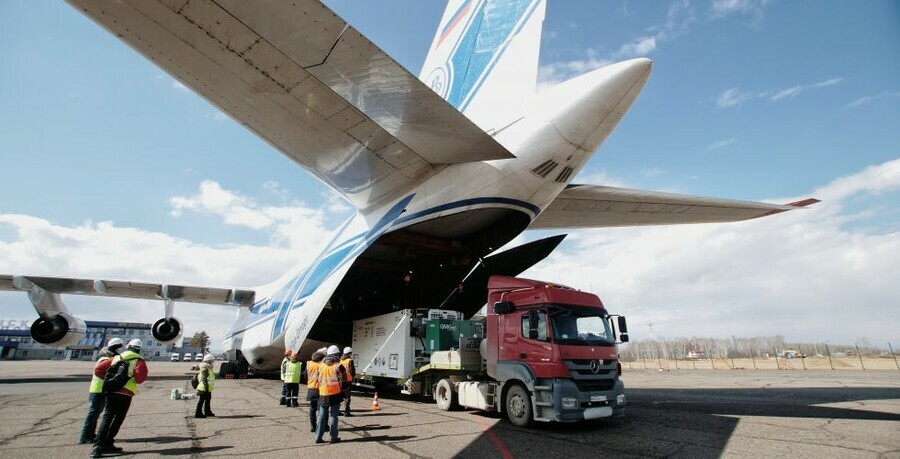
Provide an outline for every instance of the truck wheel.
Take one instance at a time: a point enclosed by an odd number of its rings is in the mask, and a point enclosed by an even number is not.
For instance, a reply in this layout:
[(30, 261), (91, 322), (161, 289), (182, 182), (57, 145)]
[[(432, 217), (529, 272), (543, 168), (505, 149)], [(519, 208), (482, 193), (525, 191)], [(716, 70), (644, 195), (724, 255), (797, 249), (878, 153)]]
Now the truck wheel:
[(436, 386), (434, 393), (434, 398), (439, 408), (444, 411), (449, 411), (458, 406), (457, 396), (453, 389), (453, 386), (449, 379), (441, 379)]
[(527, 390), (523, 387), (519, 385), (513, 385), (507, 392), (505, 400), (505, 405), (507, 416), (512, 424), (519, 427), (526, 427), (531, 423), (533, 415), (531, 398)]

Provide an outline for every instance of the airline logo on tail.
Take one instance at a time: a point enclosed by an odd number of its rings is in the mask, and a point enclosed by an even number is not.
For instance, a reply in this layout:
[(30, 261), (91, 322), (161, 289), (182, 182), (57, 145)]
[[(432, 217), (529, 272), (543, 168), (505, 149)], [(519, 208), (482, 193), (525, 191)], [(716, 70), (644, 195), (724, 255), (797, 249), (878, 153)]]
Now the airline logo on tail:
[(426, 68), (433, 67), (423, 80), (438, 94), (461, 111), (465, 110), (512, 40), (527, 22), (542, 0), (464, 0), (457, 7), (449, 6), (432, 46), (430, 56), (446, 56), (443, 61), (426, 62)]

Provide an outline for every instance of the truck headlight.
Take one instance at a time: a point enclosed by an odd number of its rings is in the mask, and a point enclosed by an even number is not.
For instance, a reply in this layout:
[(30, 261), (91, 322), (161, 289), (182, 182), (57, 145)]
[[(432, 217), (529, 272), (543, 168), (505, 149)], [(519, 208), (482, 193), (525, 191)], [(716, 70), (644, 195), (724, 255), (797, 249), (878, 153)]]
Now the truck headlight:
[(625, 394), (619, 394), (618, 396), (617, 394), (616, 402), (619, 407), (624, 406), (625, 406), (626, 402), (626, 398)]
[(562, 403), (562, 407), (565, 409), (572, 409), (576, 408), (578, 404), (578, 400), (576, 398), (570, 397), (564, 397), (562, 398), (561, 399)]

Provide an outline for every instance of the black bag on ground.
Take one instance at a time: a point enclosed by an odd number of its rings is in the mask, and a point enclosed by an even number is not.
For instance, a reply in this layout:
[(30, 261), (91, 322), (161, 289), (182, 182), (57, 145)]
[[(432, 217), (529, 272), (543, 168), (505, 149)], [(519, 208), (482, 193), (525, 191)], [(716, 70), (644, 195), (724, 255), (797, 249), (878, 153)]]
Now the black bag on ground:
[(104, 393), (114, 393), (122, 389), (131, 378), (128, 374), (130, 360), (120, 359), (109, 367), (104, 377), (103, 390)]

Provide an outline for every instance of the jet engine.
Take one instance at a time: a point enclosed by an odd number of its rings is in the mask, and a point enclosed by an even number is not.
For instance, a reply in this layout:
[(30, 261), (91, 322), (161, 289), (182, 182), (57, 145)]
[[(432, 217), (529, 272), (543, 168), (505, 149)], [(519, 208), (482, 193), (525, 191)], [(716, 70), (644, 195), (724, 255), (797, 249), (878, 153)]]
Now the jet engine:
[(81, 319), (65, 313), (59, 313), (55, 317), (48, 319), (41, 317), (34, 321), (31, 327), (30, 332), (33, 339), (40, 343), (60, 347), (64, 347), (78, 343), (86, 333), (86, 323)]
[(162, 343), (169, 343), (175, 341), (181, 337), (183, 332), (183, 326), (181, 321), (174, 317), (166, 318), (164, 317), (155, 322), (152, 328), (152, 336), (158, 341)]

